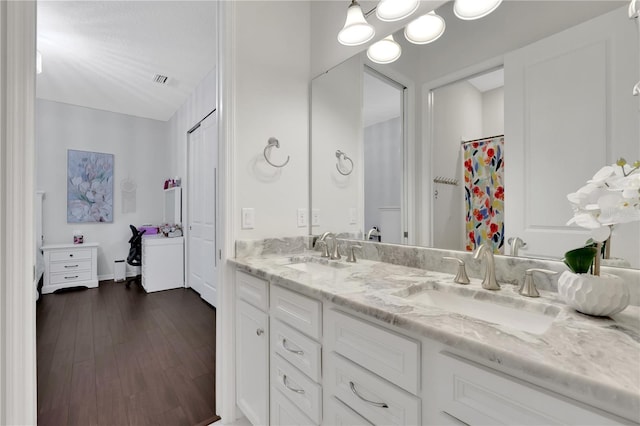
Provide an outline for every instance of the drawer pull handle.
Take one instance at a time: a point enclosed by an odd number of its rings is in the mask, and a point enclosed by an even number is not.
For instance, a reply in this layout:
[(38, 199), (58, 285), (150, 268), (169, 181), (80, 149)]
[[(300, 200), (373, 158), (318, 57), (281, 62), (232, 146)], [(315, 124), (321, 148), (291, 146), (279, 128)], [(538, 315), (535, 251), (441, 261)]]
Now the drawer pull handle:
[(80, 265), (65, 265), (64, 268), (75, 268), (79, 266)]
[(303, 352), (305, 351), (292, 349), (287, 346), (287, 341), (284, 337), (282, 340), (282, 347), (289, 352), (299, 355), (303, 355), (305, 353)]
[(256, 330), (256, 334), (259, 336), (261, 336), (264, 332), (265, 331), (261, 328), (260, 328)]
[(293, 392), (300, 394), (304, 394), (306, 392), (302, 389), (296, 389), (289, 386), (287, 382), (288, 382), (286, 374), (284, 374), (283, 377), (283, 383), (286, 388)]
[(351, 380), (349, 383), (351, 390), (358, 398), (371, 405), (382, 408), (388, 408), (388, 405), (385, 403), (371, 401), (361, 396), (357, 391), (355, 385)]
[(73, 254), (69, 254), (69, 257), (73, 257), (74, 255)]
[(78, 278), (77, 274), (76, 276), (66, 276), (63, 278), (68, 279), (74, 279)]

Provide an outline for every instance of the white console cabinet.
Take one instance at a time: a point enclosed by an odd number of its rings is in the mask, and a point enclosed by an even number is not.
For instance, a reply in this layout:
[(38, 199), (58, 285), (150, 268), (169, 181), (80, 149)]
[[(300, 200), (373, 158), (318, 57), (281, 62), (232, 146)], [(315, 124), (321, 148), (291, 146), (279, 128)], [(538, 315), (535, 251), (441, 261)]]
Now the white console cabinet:
[(86, 243), (84, 244), (66, 244), (46, 245), (42, 247), (45, 265), (45, 271), (42, 292), (43, 294), (52, 293), (57, 290), (65, 288), (76, 287), (83, 287), (94, 288), (98, 286), (97, 269), (97, 261), (98, 243)]

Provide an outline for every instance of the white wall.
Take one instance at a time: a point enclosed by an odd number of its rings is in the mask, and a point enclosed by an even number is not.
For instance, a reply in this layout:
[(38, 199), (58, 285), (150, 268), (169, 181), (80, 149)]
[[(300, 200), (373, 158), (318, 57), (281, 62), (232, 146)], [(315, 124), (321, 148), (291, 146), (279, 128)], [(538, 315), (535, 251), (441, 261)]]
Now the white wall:
[[(234, 138), (230, 141), (235, 153), (236, 239), (254, 239), (279, 236), (308, 235), (308, 227), (297, 228), (296, 209), (308, 207), (309, 82), (310, 78), (310, 1), (244, 1), (236, 3), (235, 42), (235, 94), (229, 106), (235, 109)], [(272, 149), (272, 162), (281, 163), (290, 155), (290, 161), (286, 167), (277, 170), (264, 162), (263, 152), (268, 140), (272, 136), (280, 140), (280, 149)], [(240, 214), (242, 208), (255, 208), (255, 229), (241, 230)]]
[(168, 123), (169, 128), (170, 150), (170, 164), (171, 176), (180, 176), (185, 183), (186, 171), (186, 153), (187, 131), (199, 122), (212, 111), (216, 108), (217, 90), (217, 70), (215, 67), (207, 74), (190, 95), (182, 106), (177, 110)]
[[(46, 244), (71, 243), (74, 229), (82, 231), (86, 242), (96, 242), (100, 244), (98, 259), (98, 274), (100, 279), (112, 278), (114, 259), (126, 259), (129, 248), (128, 240), (131, 234), (128, 224), (160, 223), (163, 215), (163, 182), (170, 174), (168, 124), (164, 122), (37, 99), (36, 108), (36, 173), (37, 189), (46, 191), (43, 207), (43, 232)], [(67, 175), (67, 149), (102, 152), (114, 154), (114, 204), (113, 223), (85, 224), (68, 224), (66, 219)], [(120, 182), (125, 178), (131, 178), (137, 183), (136, 213), (122, 213)]]
[(483, 98), (481, 93), (468, 82), (464, 81), (435, 90), (434, 96), (434, 144), (432, 164), (433, 168), (432, 179), (438, 176), (458, 179), (459, 185), (434, 184), (433, 188), (438, 191), (437, 199), (431, 194), (434, 198), (433, 238), (435, 247), (449, 249), (464, 250), (464, 183), (462, 161), (461, 140), (471, 140), (483, 137)]
[(483, 137), (495, 136), (504, 134), (504, 87), (501, 87), (482, 93), (482, 123)]

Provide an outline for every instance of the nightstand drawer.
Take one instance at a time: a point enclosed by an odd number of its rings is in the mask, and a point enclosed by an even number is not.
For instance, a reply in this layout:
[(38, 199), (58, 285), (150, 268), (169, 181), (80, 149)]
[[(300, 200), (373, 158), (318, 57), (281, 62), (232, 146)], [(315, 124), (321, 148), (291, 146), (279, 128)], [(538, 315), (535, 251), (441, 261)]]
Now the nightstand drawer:
[(50, 284), (57, 284), (87, 281), (92, 279), (92, 275), (91, 271), (67, 271), (69, 272), (57, 273), (52, 273), (50, 277)]
[(51, 251), (50, 256), (50, 260), (53, 262), (70, 260), (85, 259), (91, 259), (92, 255), (92, 250), (87, 248), (88, 249), (69, 249), (57, 250)]
[(91, 259), (85, 260), (78, 260), (50, 263), (50, 273), (66, 272), (87, 270), (91, 270)]

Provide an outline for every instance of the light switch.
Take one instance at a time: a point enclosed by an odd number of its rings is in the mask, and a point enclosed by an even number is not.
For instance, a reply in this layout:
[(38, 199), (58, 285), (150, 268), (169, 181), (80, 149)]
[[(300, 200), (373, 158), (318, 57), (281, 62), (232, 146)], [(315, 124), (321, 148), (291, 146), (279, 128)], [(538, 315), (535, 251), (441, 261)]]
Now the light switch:
[(242, 214), (241, 225), (242, 229), (254, 229), (255, 225), (255, 209), (253, 208), (242, 208)]
[(357, 208), (353, 207), (351, 209), (350, 207), (348, 211), (349, 217), (349, 224), (357, 224)]
[(311, 220), (312, 226), (320, 226), (320, 210), (318, 209), (312, 209), (311, 214)]
[(308, 226), (308, 212), (306, 208), (301, 208), (297, 209), (297, 226), (300, 227), (304, 227)]

